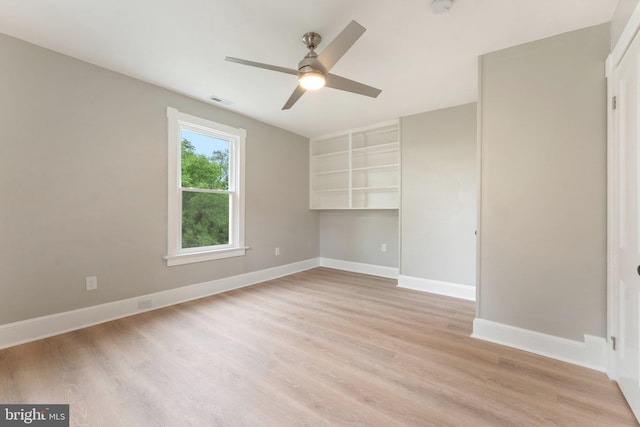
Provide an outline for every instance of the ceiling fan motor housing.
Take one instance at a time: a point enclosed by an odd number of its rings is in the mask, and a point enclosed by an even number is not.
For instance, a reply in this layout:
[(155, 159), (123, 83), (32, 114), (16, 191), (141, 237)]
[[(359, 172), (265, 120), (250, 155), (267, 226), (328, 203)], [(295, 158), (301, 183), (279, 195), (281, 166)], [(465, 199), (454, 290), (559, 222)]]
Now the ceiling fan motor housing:
[(298, 65), (298, 69), (300, 73), (312, 72), (318, 72), (326, 75), (326, 71), (322, 64), (317, 60), (317, 56), (314, 51), (312, 56), (311, 52), (300, 61)]
[(314, 32), (308, 32), (302, 37), (303, 43), (308, 47), (309, 51), (302, 60), (298, 63), (298, 69), (301, 76), (308, 73), (322, 74), (325, 77), (327, 72), (325, 68), (317, 59), (318, 56), (314, 49), (320, 44), (322, 39), (320, 35)]
[(302, 40), (305, 45), (309, 49), (313, 51), (321, 42), (322, 41), (322, 37), (317, 33), (313, 32), (308, 32), (303, 35)]

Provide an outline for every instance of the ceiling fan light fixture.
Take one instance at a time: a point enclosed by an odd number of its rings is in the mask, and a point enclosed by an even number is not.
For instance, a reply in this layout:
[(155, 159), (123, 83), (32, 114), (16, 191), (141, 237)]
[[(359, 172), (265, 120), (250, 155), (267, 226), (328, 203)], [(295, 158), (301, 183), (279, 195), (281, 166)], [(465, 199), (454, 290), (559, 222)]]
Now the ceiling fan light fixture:
[(307, 90), (316, 90), (321, 88), (325, 86), (326, 80), (325, 76), (323, 73), (316, 71), (310, 71), (304, 72), (299, 74), (299, 83), (301, 87)]
[(328, 73), (336, 63), (353, 45), (366, 30), (366, 29), (353, 19), (333, 40), (319, 55), (314, 51), (323, 38), (319, 34), (312, 32), (306, 33), (303, 37), (303, 42), (309, 51), (299, 63), (297, 69), (288, 68), (231, 57), (225, 57), (226, 61), (288, 74), (298, 77), (298, 83), (289, 98), (285, 103), (281, 110), (289, 110), (307, 90), (316, 90), (326, 86), (335, 89), (375, 98), (380, 94), (381, 90), (352, 80)]

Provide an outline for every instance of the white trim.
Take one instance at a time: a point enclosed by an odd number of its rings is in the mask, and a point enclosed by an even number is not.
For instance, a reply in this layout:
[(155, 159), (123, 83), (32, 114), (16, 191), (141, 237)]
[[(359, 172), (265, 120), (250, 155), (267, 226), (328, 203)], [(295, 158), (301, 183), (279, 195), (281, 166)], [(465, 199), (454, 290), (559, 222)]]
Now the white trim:
[(178, 125), (179, 113), (177, 109), (169, 107), (167, 108), (168, 146), (168, 179), (167, 183), (168, 193), (167, 206), (168, 214), (167, 225), (168, 223), (167, 242), (167, 256), (171, 256), (178, 253), (180, 246), (179, 236), (175, 229), (176, 224), (180, 224), (181, 220), (177, 207), (181, 203), (177, 185), (180, 175), (180, 156), (179, 147), (176, 141), (180, 136), (180, 130)]
[(473, 323), (473, 333), (471, 337), (515, 348), (599, 371), (605, 372), (607, 364), (607, 344), (604, 338), (584, 334), (584, 342), (576, 341), (482, 319), (476, 318)]
[[(620, 102), (616, 72), (617, 68), (640, 31), (640, 3), (635, 8), (613, 50), (606, 60), (607, 94), (607, 259), (607, 337), (619, 337), (619, 311), (618, 258), (617, 249), (619, 245), (619, 208), (618, 204), (619, 198), (620, 177), (619, 155), (619, 124), (616, 116), (618, 111), (613, 111), (611, 104), (612, 97), (617, 95)], [(607, 346), (608, 356), (607, 374), (611, 380), (618, 380), (617, 357), (612, 345)]]
[[(50, 315), (3, 325), (0, 325), (0, 349), (9, 347), (79, 329), (93, 325), (144, 312), (244, 287), (318, 267), (320, 263), (318, 257), (307, 260), (215, 280), (155, 293)], [(139, 302), (151, 300), (151, 307), (139, 309)]]
[(476, 287), (474, 286), (460, 284), (421, 278), (403, 275), (399, 275), (398, 287), (403, 288), (416, 290), (463, 299), (471, 301), (475, 301), (476, 297)]
[(402, 176), (403, 152), (403, 139), (402, 135), (403, 119), (399, 117), (398, 122), (398, 141), (399, 145), (398, 160), (398, 184), (399, 188), (398, 195), (398, 226), (397, 230), (398, 234), (397, 236), (398, 252), (396, 260), (398, 265), (398, 276), (399, 274), (399, 270), (402, 264), (402, 254), (403, 250), (402, 241), (402, 220), (403, 214), (402, 206), (403, 201), (402, 190), (403, 174)]
[(640, 3), (636, 5), (636, 6), (633, 12), (615, 46), (611, 53), (612, 61), (611, 67), (615, 68), (620, 62), (640, 29)]
[[(618, 290), (617, 283), (617, 251), (618, 243), (617, 232), (619, 226), (618, 221), (619, 217), (617, 205), (619, 180), (618, 149), (617, 131), (618, 125), (615, 120), (616, 115), (611, 104), (611, 100), (616, 93), (616, 85), (614, 75), (613, 57), (609, 55), (606, 61), (607, 94), (607, 337), (618, 336), (618, 328), (617, 297)], [(607, 374), (612, 381), (618, 379), (615, 353), (612, 346), (607, 346), (608, 358)]]
[(186, 253), (180, 253), (176, 255), (162, 257), (166, 260), (167, 266), (173, 266), (187, 264), (197, 262), (214, 260), (240, 256), (244, 256), (246, 247), (241, 248), (236, 248), (218, 249), (214, 251)]
[(375, 265), (327, 258), (320, 258), (320, 266), (330, 268), (346, 271), (394, 279), (398, 279), (398, 268)]
[(477, 86), (478, 90), (476, 109), (476, 124), (477, 128), (476, 141), (476, 215), (475, 246), (476, 250), (475, 265), (476, 270), (475, 274), (476, 294), (475, 298), (476, 304), (475, 310), (477, 318), (481, 316), (481, 288), (482, 284), (481, 277), (481, 253), (482, 223), (482, 203), (483, 187), (482, 183), (483, 169), (482, 154), (483, 156), (483, 111), (482, 107), (483, 103), (483, 72), (484, 56), (479, 54), (478, 59)]
[[(168, 211), (167, 254), (164, 258), (169, 266), (240, 256), (245, 256), (245, 242), (244, 238), (245, 218), (245, 149), (247, 133), (245, 129), (232, 127), (206, 119), (181, 112), (171, 107), (167, 107), (168, 145)], [(189, 188), (181, 188), (180, 182), (181, 132), (184, 129), (229, 141), (229, 190), (214, 193), (230, 195), (229, 217), (230, 223), (229, 237), (230, 241), (228, 245), (221, 245), (206, 247), (182, 249), (181, 234), (182, 221), (181, 217), (182, 207), (182, 193)]]
[[(625, 61), (636, 61), (635, 45), (640, 42), (640, 4), (637, 4), (632, 15), (614, 49), (607, 59), (606, 64), (607, 88), (607, 233), (607, 338), (618, 337), (619, 351), (614, 351), (611, 344), (607, 346), (607, 373), (610, 378), (618, 382), (619, 387), (637, 419), (640, 421), (640, 395), (637, 381), (638, 357), (637, 351), (628, 361), (631, 369), (635, 369), (636, 375), (623, 375), (627, 364), (624, 355), (624, 330), (628, 323), (624, 316), (624, 302), (622, 297), (624, 293), (624, 284), (620, 279), (620, 270), (625, 256), (620, 252), (621, 224), (624, 220), (620, 215), (621, 211), (620, 195), (624, 190), (625, 182), (621, 181), (622, 156), (625, 155), (621, 146), (624, 142), (622, 131), (630, 124), (625, 122), (624, 109), (626, 93), (622, 92), (620, 73), (624, 72)], [(614, 111), (610, 103), (613, 96), (617, 96), (619, 107)], [(629, 119), (631, 125), (638, 126), (638, 118), (635, 116)]]

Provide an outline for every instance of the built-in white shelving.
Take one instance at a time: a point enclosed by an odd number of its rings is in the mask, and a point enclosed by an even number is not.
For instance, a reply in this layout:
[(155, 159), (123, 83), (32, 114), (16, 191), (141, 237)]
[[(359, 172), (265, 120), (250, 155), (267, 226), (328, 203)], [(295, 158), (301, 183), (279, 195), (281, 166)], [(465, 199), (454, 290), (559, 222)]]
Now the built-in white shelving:
[(392, 121), (313, 140), (310, 143), (310, 209), (399, 209), (400, 156), (399, 131), (398, 121)]

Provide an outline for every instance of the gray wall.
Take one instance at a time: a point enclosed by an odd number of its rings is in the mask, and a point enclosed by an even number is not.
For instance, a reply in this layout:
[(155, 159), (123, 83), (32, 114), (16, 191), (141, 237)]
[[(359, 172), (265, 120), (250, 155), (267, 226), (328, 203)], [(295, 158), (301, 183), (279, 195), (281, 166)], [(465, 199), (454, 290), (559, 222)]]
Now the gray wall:
[(609, 24), (604, 24), (484, 55), (480, 60), (481, 190), (479, 317), (485, 319), (570, 339), (583, 340), (583, 333), (604, 337), (606, 329), (606, 102), (605, 62), (610, 46)]
[[(399, 240), (398, 210), (358, 210), (342, 211), (336, 210), (334, 211), (321, 211), (319, 219), (320, 227), (320, 256), (341, 260), (397, 268), (399, 256), (398, 250)], [(387, 246), (387, 252), (382, 253), (381, 246), (384, 242)]]
[(401, 230), (402, 254), (400, 274), (408, 276), (474, 286), (475, 282), (476, 246), (475, 238), (476, 220), (476, 141), (477, 137), (476, 122), (476, 103), (401, 118), (402, 152), (402, 187)]
[[(0, 176), (0, 324), (141, 295), (317, 257), (319, 245), (317, 213), (308, 210), (308, 142), (305, 138), (181, 95), (29, 44), (0, 34), (0, 125), (1, 133)], [(167, 106), (228, 125), (247, 128), (246, 169), (246, 242), (253, 248), (243, 257), (172, 267), (165, 266), (167, 230)], [(99, 289), (85, 292), (85, 276), (98, 275)], [(281, 257), (274, 257), (275, 246), (281, 247)]]
[(611, 48), (613, 48), (620, 37), (635, 8), (637, 5), (639, 0), (619, 0), (615, 11), (611, 21)]

